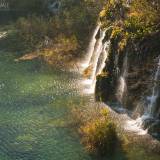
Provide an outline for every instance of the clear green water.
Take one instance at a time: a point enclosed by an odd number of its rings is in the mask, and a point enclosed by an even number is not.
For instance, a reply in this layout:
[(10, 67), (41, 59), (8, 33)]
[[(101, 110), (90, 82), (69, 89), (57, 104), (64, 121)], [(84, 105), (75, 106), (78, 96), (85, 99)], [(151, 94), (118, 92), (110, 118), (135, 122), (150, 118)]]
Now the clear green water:
[[(48, 68), (36, 61), (24, 62), (14, 62), (14, 55), (7, 53), (0, 52), (0, 160), (89, 160), (93, 159), (85, 152), (84, 147), (80, 144), (80, 140), (77, 134), (72, 130), (68, 124), (69, 117), (71, 116), (70, 111), (74, 105), (81, 107), (81, 105), (87, 105), (90, 99), (92, 102), (92, 97), (84, 96), (79, 94), (80, 87), (77, 81), (79, 77), (75, 73), (71, 73)], [(130, 143), (130, 144), (125, 151), (121, 151), (113, 155), (109, 158), (105, 158), (104, 160), (160, 160), (160, 155), (147, 151), (143, 148), (140, 141), (137, 145)]]
[(80, 143), (78, 136), (71, 131), (67, 124), (68, 115), (72, 105), (70, 104), (79, 104), (80, 97), (77, 91), (77, 85), (75, 81), (76, 74), (67, 73), (62, 71), (52, 70), (44, 67), (37, 62), (14, 62), (14, 55), (1, 52), (0, 55), (0, 160), (90, 160), (90, 157), (85, 153), (84, 148)]

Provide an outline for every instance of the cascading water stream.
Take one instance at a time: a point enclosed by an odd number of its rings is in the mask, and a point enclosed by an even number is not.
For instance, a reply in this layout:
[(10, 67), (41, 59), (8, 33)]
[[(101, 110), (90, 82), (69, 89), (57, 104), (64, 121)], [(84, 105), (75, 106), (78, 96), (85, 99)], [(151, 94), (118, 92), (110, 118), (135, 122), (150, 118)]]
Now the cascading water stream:
[[(86, 58), (85, 59), (85, 63), (83, 64), (86, 69), (84, 72), (88, 78), (83, 81), (83, 84), (85, 84), (85, 88), (84, 92), (88, 94), (93, 94), (95, 90), (96, 80), (96, 76), (102, 73), (104, 66), (105, 68), (105, 63), (107, 59), (108, 55), (108, 51), (110, 46), (110, 40), (104, 41), (106, 35), (106, 31), (112, 27), (110, 27), (102, 30), (99, 24), (94, 31), (92, 38), (90, 42)], [(145, 119), (147, 119), (148, 115), (151, 115), (154, 110), (155, 103), (159, 93), (157, 84), (155, 84), (152, 91), (152, 94), (150, 103), (148, 107), (148, 112), (147, 116), (145, 113), (142, 117), (140, 117), (135, 120), (128, 117), (128, 113), (126, 109), (125, 113), (123, 114), (127, 116), (123, 123), (124, 129), (138, 134), (139, 135), (143, 135), (147, 134), (147, 128), (145, 131), (142, 126)], [(119, 77), (117, 90), (116, 95), (118, 101), (122, 104), (124, 104), (124, 98), (127, 92), (127, 85), (126, 80), (128, 72), (128, 53), (126, 53), (123, 59), (123, 63), (120, 76)], [(160, 77), (160, 58), (159, 60), (158, 67), (155, 76), (154, 81), (158, 81)], [(118, 63), (119, 59), (118, 54), (115, 59), (115, 68), (116, 66), (117, 75), (119, 74), (119, 70)], [(99, 38), (97, 40), (96, 38), (99, 34)]]
[(91, 90), (94, 92), (96, 84), (96, 76), (102, 73), (103, 69), (105, 66), (105, 62), (108, 56), (108, 51), (110, 43), (110, 41), (108, 41), (104, 43), (100, 52), (99, 51), (100, 55), (98, 54), (95, 64), (95, 65), (92, 75), (91, 80), (92, 84), (91, 86)]
[[(155, 110), (156, 112), (156, 107), (157, 99), (159, 95), (159, 86), (157, 82), (159, 81), (160, 77), (160, 58), (159, 58), (157, 67), (154, 78), (154, 84), (152, 89), (152, 93), (150, 97), (147, 98), (149, 102), (147, 106), (147, 108), (142, 116), (137, 118), (135, 122), (134, 121), (133, 126), (144, 127), (144, 124), (148, 121), (146, 120), (151, 120), (151, 123), (154, 118), (155, 120), (156, 115)], [(148, 125), (145, 131), (144, 129), (144, 133), (146, 132), (147, 134), (148, 130)]]
[(97, 75), (101, 74), (103, 69), (105, 66), (105, 62), (108, 56), (108, 52), (110, 44), (110, 40), (106, 42), (105, 41), (103, 48), (101, 56), (100, 56), (98, 64), (99, 64), (96, 71), (96, 75)]
[(100, 38), (99, 38), (95, 47), (95, 49), (92, 56), (90, 61), (89, 66), (91, 66), (92, 70), (91, 75), (92, 84), (93, 82), (93, 85), (96, 78), (96, 72), (99, 58), (101, 53), (103, 53), (103, 47), (104, 49), (103, 40), (105, 37), (106, 30), (100, 30)]
[[(92, 79), (93, 83), (97, 75), (97, 71), (99, 71), (98, 74), (100, 74), (103, 69), (105, 65), (106, 64), (104, 64), (107, 57), (108, 53), (106, 50), (107, 47), (108, 49), (110, 45), (110, 41), (105, 41), (107, 42), (103, 43), (104, 37), (105, 39), (106, 33), (107, 31), (113, 27), (111, 26), (105, 29), (100, 29), (100, 36), (96, 43), (95, 42), (95, 46), (91, 46), (93, 47), (92, 52), (93, 50), (89, 63), (88, 63), (90, 67), (91, 65), (92, 70), (91, 77), (91, 81)], [(100, 60), (101, 56), (101, 54), (103, 54), (102, 57), (104, 54), (104, 59), (102, 59), (102, 65), (101, 63), (100, 67), (99, 69), (98, 62)]]
[(152, 89), (152, 95), (148, 98), (149, 100), (148, 110), (148, 114), (152, 117), (154, 117), (155, 110), (156, 104), (157, 99), (159, 94), (159, 86), (157, 82), (159, 81), (160, 77), (160, 59), (159, 57), (156, 73), (155, 71), (154, 81), (154, 85)]
[[(118, 81), (118, 85), (116, 95), (118, 101), (122, 104), (123, 104), (125, 95), (127, 91), (127, 88), (126, 79), (128, 72), (128, 53), (125, 54), (127, 55), (125, 55), (122, 68), (122, 72), (120, 76)], [(126, 118), (124, 126), (124, 129), (128, 131), (133, 132), (139, 135), (144, 135), (148, 132), (145, 130), (144, 131), (140, 124), (141, 123), (139, 119), (135, 120), (132, 119), (127, 116), (127, 114), (126, 110), (123, 110), (123, 108), (121, 109), (126, 112)], [(119, 73), (119, 68), (117, 68), (117, 73)], [(116, 59), (117, 61), (119, 60), (117, 59)]]
[[(103, 30), (99, 28), (99, 25), (95, 30), (91, 42), (90, 41), (87, 57), (88, 55), (88, 63), (87, 61), (86, 65), (88, 69), (89, 67), (90, 73), (89, 79), (85, 80), (85, 84), (89, 85), (89, 90), (88, 88), (86, 92), (90, 93), (94, 93), (96, 81), (96, 76), (101, 73), (105, 65), (105, 62), (108, 56), (108, 53), (107, 48), (109, 48), (110, 42), (110, 41), (103, 43), (104, 37), (105, 39), (107, 29), (103, 29)], [(97, 36), (99, 29), (100, 31), (100, 35), (97, 41), (95, 37)]]
[[(108, 52), (110, 45), (110, 40), (103, 42), (105, 38), (106, 34), (106, 31), (111, 28), (110, 27), (104, 30), (100, 29), (100, 25), (99, 27), (98, 25), (94, 31), (92, 38), (90, 42), (87, 54), (87, 58), (86, 56), (84, 67), (86, 67), (89, 71), (89, 79), (87, 79), (83, 81), (85, 85), (89, 86), (87, 87), (86, 87), (84, 92), (88, 94), (93, 94), (95, 90), (96, 80), (96, 76), (102, 73), (104, 66), (105, 68), (105, 63), (108, 56)], [(116, 94), (117, 98), (120, 103), (123, 103), (125, 93), (127, 92), (127, 88), (126, 79), (128, 72), (128, 55), (127, 52), (124, 58), (121, 74), (119, 78), (119, 83), (117, 88), (117, 92)], [(138, 134), (143, 135), (147, 133), (147, 130), (143, 130), (141, 127), (143, 122), (138, 118), (137, 120), (133, 120), (128, 118), (127, 117), (124, 125), (124, 129), (134, 132)], [(117, 55), (115, 63), (117, 63), (115, 65), (117, 68), (117, 75), (119, 72), (118, 64), (118, 55)], [(158, 70), (155, 76), (155, 80), (158, 79), (159, 72)], [(97, 33), (98, 35), (100, 30), (100, 34), (98, 39), (96, 40)], [(155, 95), (156, 86), (153, 90), (153, 95)]]
[(94, 48), (97, 40), (96, 39), (96, 34), (97, 36), (99, 29), (100, 31), (100, 25), (97, 25), (93, 33), (93, 35), (90, 41), (89, 46), (87, 51), (87, 55), (86, 56), (85, 61), (82, 65), (82, 67), (87, 68), (89, 64), (91, 58), (94, 51)]
[(128, 66), (128, 55), (127, 53), (124, 59), (122, 71), (121, 77), (120, 75), (119, 80), (118, 84), (119, 82), (118, 86), (116, 96), (118, 100), (118, 101), (122, 103), (124, 94), (127, 90), (126, 78), (127, 74)]

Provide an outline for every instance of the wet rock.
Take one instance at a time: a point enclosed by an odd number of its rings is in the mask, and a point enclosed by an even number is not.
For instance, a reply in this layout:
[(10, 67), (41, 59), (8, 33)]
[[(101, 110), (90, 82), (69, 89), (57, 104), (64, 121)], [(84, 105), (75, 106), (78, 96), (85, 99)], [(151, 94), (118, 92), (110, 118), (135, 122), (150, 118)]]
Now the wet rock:
[(151, 126), (152, 126), (155, 121), (156, 120), (152, 118), (148, 118), (147, 120), (146, 118), (142, 124), (142, 126), (145, 130), (146, 129)]
[(148, 132), (149, 133), (154, 136), (157, 137), (159, 137), (160, 139), (160, 121), (159, 120), (155, 122), (149, 127)]
[[(154, 79), (155, 74), (157, 66), (157, 62), (155, 61), (158, 57), (157, 50), (160, 46), (157, 45), (157, 38), (154, 34), (146, 37), (142, 40), (127, 40), (126, 46), (120, 51), (118, 47), (119, 42), (122, 41), (120, 37), (111, 39), (111, 44), (108, 57), (105, 68), (104, 67), (104, 72), (108, 73), (107, 76), (100, 75), (97, 77), (96, 90), (96, 100), (98, 101), (111, 102), (109, 101), (116, 102), (120, 102), (123, 107), (131, 111), (134, 118), (141, 117), (145, 112), (149, 112), (147, 110), (149, 103), (146, 98), (151, 95), (153, 91)], [(157, 100), (154, 112), (152, 116), (155, 118), (151, 119), (153, 118), (146, 119), (142, 125), (145, 129), (149, 127), (149, 133), (155, 133), (159, 132), (159, 125), (154, 123), (155, 119), (160, 121), (160, 108), (159, 104), (160, 100), (159, 96)], [(127, 91), (125, 95), (124, 93), (121, 101), (116, 97), (119, 79), (122, 74), (124, 70), (124, 62), (126, 53), (128, 53), (128, 58), (127, 73), (125, 77), (125, 82), (127, 86)], [(160, 35), (156, 35), (160, 38)], [(138, 104), (144, 104), (142, 105), (136, 105)], [(152, 43), (152, 45), (149, 44)]]

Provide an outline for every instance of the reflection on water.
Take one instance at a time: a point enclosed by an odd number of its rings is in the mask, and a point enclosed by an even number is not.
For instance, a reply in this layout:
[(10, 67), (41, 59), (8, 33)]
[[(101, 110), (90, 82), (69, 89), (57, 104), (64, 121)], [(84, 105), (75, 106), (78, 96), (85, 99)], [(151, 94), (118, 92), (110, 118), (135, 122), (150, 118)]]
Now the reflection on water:
[(78, 136), (73, 134), (67, 124), (66, 117), (68, 117), (68, 113), (72, 106), (72, 104), (79, 104), (80, 99), (85, 102), (85, 97), (84, 100), (78, 91), (78, 83), (76, 80), (77, 75), (72, 73), (68, 73), (51, 69), (47, 69), (37, 62), (19, 62), (21, 63), (14, 62), (14, 58), (10, 54), (2, 53), (0, 55), (0, 160), (89, 160), (90, 158), (85, 152), (81, 144), (80, 144)]

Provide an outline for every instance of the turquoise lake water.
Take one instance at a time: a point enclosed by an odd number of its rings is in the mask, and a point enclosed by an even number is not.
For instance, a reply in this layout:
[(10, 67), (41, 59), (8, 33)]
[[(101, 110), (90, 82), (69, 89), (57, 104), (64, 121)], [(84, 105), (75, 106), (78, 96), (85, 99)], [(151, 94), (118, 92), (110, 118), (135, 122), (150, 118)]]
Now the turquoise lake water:
[[(0, 51), (0, 56), (0, 160), (94, 160), (85, 150), (84, 147), (80, 142), (79, 136), (69, 124), (72, 115), (70, 111), (76, 106), (80, 107), (86, 105), (90, 102), (94, 105), (93, 98), (92, 96), (82, 94), (81, 89), (83, 88), (80, 84), (80, 75), (76, 73), (59, 70), (55, 68), (50, 68), (36, 60), (32, 61), (16, 62), (13, 60), (17, 57), (12, 54)], [(156, 154), (144, 149), (139, 141), (135, 146), (131, 141), (127, 151), (121, 153), (117, 153), (109, 158), (105, 158), (105, 160), (160, 160), (160, 155)]]
[(15, 57), (11, 54), (1, 52), (0, 55), (0, 160), (90, 160), (89, 155), (85, 152), (84, 148), (80, 143), (79, 137), (68, 127), (67, 121), (72, 104), (79, 104), (80, 99), (84, 99), (79, 94), (77, 88), (76, 79), (77, 75), (75, 74), (63, 71), (59, 71), (46, 67), (38, 62), (14, 62)]

